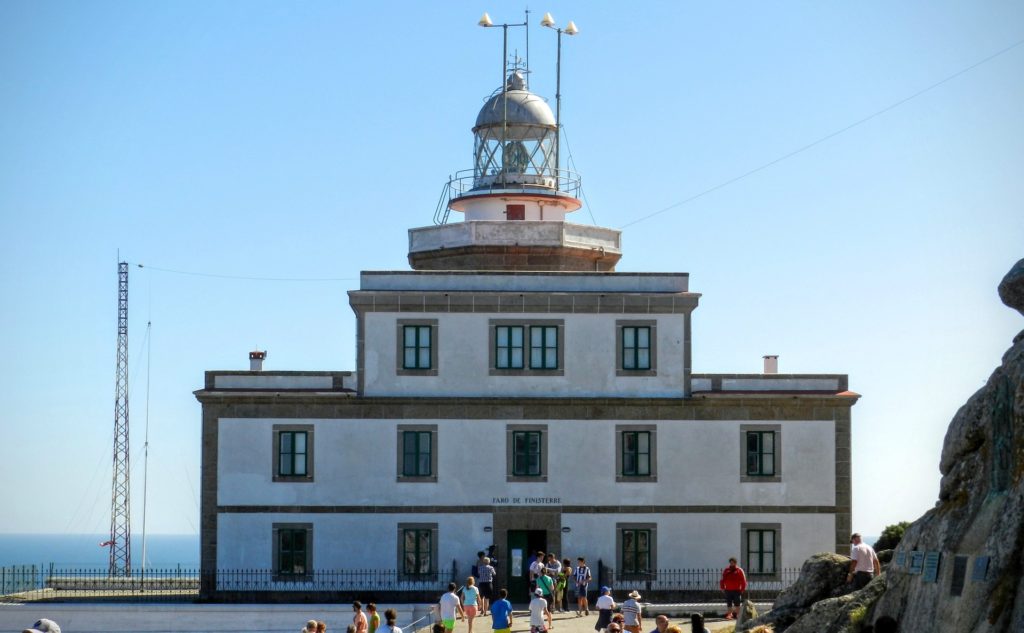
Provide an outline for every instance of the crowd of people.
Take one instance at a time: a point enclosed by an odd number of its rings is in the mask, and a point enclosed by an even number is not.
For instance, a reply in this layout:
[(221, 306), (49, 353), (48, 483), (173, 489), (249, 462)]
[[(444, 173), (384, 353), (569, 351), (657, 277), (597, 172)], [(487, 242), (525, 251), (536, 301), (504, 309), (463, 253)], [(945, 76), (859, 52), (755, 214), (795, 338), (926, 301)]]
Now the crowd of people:
[[(529, 582), (529, 615), (530, 633), (546, 633), (554, 628), (552, 613), (570, 613), (570, 604), (574, 596), (576, 617), (589, 616), (588, 590), (593, 577), (584, 557), (578, 557), (575, 567), (568, 558), (560, 560), (555, 554), (538, 551), (527, 562), (527, 578)], [(492, 633), (510, 633), (513, 621), (513, 610), (507, 589), (494, 590), (496, 571), (490, 558), (481, 550), (472, 572), (461, 589), (453, 581), (436, 605), (440, 619), (434, 633), (453, 633), (456, 620), (467, 620), (467, 633), (474, 633), (474, 622), (477, 617), (490, 617)], [(598, 613), (594, 628), (597, 633), (643, 633), (643, 617), (640, 592), (632, 590), (621, 604), (615, 604), (610, 586), (601, 586), (594, 606)], [(851, 536), (851, 562), (847, 581), (859, 590), (880, 572), (879, 561), (873, 549), (862, 541), (859, 533)], [(730, 558), (721, 575), (719, 586), (724, 595), (727, 621), (737, 618), (748, 586), (746, 575), (735, 558)], [(403, 633), (395, 623), (395, 609), (387, 609), (382, 627), (374, 604), (369, 604), (364, 614), (360, 602), (354, 602), (353, 607), (355, 614), (347, 633)], [(657, 615), (652, 633), (685, 633), (680, 626), (671, 624), (667, 616)], [(706, 633), (703, 616), (695, 613), (690, 618), (690, 630), (694, 633)], [(311, 620), (300, 633), (325, 633), (325, 623)]]

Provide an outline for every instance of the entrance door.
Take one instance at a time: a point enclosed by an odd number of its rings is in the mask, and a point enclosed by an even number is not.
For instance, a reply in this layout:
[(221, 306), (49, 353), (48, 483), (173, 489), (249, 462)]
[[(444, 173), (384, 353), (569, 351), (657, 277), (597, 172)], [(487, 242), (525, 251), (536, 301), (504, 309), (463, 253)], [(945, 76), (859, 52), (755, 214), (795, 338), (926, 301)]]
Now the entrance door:
[(528, 602), (530, 598), (529, 591), (529, 562), (534, 553), (539, 550), (546, 551), (546, 530), (508, 530), (508, 556), (506, 586), (509, 592), (509, 600), (514, 603)]

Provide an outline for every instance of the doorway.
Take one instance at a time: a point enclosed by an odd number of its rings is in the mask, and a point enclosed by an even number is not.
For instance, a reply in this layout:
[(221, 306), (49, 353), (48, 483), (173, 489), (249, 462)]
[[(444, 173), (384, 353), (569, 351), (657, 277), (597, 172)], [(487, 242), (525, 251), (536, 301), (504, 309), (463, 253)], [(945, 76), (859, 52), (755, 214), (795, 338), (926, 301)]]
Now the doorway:
[(536, 551), (547, 551), (547, 530), (509, 530), (507, 538), (507, 549), (508, 557), (506, 583), (509, 593), (509, 600), (513, 602), (530, 601), (528, 572), (530, 559)]

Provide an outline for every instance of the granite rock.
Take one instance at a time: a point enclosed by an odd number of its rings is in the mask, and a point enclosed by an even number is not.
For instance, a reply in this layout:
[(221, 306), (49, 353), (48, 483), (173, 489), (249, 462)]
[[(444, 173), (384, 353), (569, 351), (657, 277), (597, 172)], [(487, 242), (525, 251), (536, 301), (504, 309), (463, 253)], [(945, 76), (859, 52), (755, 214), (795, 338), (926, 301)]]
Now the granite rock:
[(1003, 303), (1024, 315), (1024, 258), (1016, 263), (1006, 275), (998, 287), (998, 292)]

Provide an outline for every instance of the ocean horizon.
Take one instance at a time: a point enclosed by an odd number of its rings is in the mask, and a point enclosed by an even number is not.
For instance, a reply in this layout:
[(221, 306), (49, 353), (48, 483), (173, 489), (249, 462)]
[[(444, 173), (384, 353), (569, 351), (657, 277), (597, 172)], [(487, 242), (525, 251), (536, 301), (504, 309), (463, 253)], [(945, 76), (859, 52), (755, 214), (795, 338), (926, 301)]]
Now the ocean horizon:
[[(109, 548), (99, 546), (110, 538), (108, 534), (9, 534), (0, 534), (0, 566), (26, 565), (106, 569), (109, 563)], [(146, 568), (199, 568), (199, 534), (153, 534), (146, 537)], [(132, 568), (142, 567), (142, 535), (133, 535), (131, 548)]]

